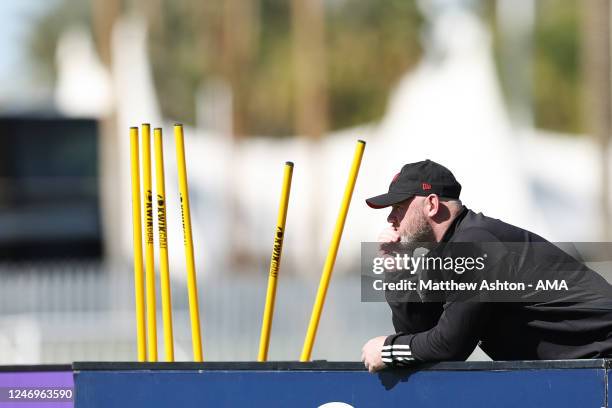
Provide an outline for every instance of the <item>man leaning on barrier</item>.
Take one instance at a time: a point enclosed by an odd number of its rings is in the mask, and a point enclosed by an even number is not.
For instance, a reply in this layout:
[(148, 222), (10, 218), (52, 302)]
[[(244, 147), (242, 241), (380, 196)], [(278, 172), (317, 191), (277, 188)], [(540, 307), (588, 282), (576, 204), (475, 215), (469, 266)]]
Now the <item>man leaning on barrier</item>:
[(442, 292), (432, 302), (422, 298), (421, 302), (399, 297), (387, 297), (396, 334), (374, 337), (362, 347), (362, 360), (369, 371), (374, 372), (384, 368), (409, 366), (421, 362), (464, 360), (471, 354), (477, 345), (494, 360), (574, 359), (612, 357), (612, 287), (601, 276), (538, 235), (468, 209), (459, 200), (461, 186), (446, 167), (429, 160), (405, 165), (393, 179), (387, 193), (365, 200), (374, 209), (393, 207), (387, 219), (391, 225), (380, 234), (379, 240), (383, 253), (386, 246), (398, 243), (431, 243), (433, 253), (452, 253), (460, 243), (495, 246), (494, 259), (488, 259), (485, 268), (477, 275), (454, 275), (460, 280), (475, 282), (482, 278), (511, 278), (518, 281), (534, 282), (558, 278), (566, 282), (569, 288), (547, 292), (540, 288), (496, 299), (494, 292), (473, 294)]

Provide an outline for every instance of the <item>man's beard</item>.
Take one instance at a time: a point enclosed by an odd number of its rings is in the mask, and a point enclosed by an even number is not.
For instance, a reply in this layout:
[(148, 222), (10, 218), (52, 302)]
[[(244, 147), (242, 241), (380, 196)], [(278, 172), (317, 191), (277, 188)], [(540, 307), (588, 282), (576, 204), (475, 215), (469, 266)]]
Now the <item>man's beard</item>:
[(431, 242), (435, 241), (435, 237), (433, 229), (424, 216), (420, 215), (413, 223), (409, 225), (408, 231), (402, 234), (401, 238), (401, 242), (406, 243)]

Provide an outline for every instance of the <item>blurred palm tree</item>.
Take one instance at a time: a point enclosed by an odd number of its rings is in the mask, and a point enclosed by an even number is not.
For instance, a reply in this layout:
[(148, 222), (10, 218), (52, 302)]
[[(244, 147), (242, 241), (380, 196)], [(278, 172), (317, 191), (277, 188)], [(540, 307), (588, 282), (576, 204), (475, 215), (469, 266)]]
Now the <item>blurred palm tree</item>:
[[(571, 134), (578, 134), (586, 131), (586, 120), (582, 109), (584, 85), (584, 56), (582, 52), (584, 21), (581, 17), (581, 0), (535, 0), (534, 20), (528, 29), (529, 33), (516, 33), (510, 27), (503, 33), (498, 20), (504, 16), (495, 15), (495, 9), (501, 2), (485, 2), (485, 13), (494, 33), (494, 47), (497, 66), (503, 90), (510, 109), (517, 108), (512, 104), (527, 103), (535, 127)], [(527, 35), (531, 44), (522, 44), (530, 49), (518, 51), (518, 56), (527, 57), (520, 61), (508, 60), (508, 57), (517, 57), (517, 52), (507, 55), (508, 48), (513, 46), (511, 35)], [(514, 8), (524, 8), (523, 3), (506, 1)], [(522, 78), (526, 83), (516, 83), (517, 75), (529, 75), (529, 78)], [(525, 95), (519, 95), (521, 100), (515, 100), (517, 92)], [(530, 89), (521, 89), (526, 84)], [(513, 69), (521, 72), (508, 72)], [(517, 30), (526, 28), (521, 26)]]
[(535, 79), (534, 86), (536, 114), (535, 118), (537, 127), (545, 128), (570, 133), (580, 133), (585, 131), (585, 123), (582, 113), (581, 106), (583, 102), (583, 63), (581, 52), (581, 5), (579, 0), (545, 0), (536, 2), (536, 10), (537, 16), (534, 36), (535, 52)]
[(583, 30), (583, 51), (585, 82), (585, 115), (588, 119), (589, 126), (588, 131), (593, 135), (599, 151), (600, 201), (599, 205), (600, 211), (601, 239), (609, 241), (611, 237), (611, 218), (609, 198), (610, 166), (609, 162), (610, 146), (610, 138), (612, 130), (612, 109), (611, 50), (611, 33), (610, 18), (611, 8), (609, 0), (592, 0), (582, 5)]

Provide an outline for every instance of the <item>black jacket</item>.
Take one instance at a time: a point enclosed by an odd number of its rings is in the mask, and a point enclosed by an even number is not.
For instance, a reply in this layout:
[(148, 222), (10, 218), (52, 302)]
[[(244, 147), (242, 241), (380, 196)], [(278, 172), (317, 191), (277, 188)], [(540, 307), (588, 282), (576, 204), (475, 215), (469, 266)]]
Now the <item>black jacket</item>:
[[(396, 334), (387, 337), (382, 352), (383, 361), (388, 365), (404, 365), (419, 361), (465, 360), (473, 351), (477, 345), (494, 360), (574, 359), (612, 357), (612, 287), (599, 275), (571, 257), (574, 262), (571, 271), (563, 271), (563, 275), (575, 283), (571, 297), (533, 302), (476, 302), (454, 301), (420, 303), (408, 302), (390, 302)], [(517, 243), (524, 246), (519, 257), (507, 257), (504, 269), (519, 279), (545, 277), (558, 272), (556, 264), (547, 264), (549, 258), (530, 254), (529, 245), (535, 242), (548, 244), (553, 248), (558, 249), (536, 234), (464, 208), (446, 232), (441, 243), (466, 242), (484, 242)]]

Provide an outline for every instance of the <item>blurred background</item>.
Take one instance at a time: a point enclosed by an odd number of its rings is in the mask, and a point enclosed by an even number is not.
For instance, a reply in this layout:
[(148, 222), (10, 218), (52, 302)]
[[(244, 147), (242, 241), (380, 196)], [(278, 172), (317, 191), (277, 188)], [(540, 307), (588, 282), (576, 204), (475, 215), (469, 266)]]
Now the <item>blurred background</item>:
[[(462, 199), (469, 208), (529, 229), (553, 241), (607, 241), (611, 239), (609, 145), (612, 124), (610, 3), (606, 0), (386, 0), (3, 0), (0, 4), (0, 47), (3, 57), (0, 63), (0, 363), (63, 363), (79, 360), (136, 361), (128, 127), (147, 122), (164, 129), (170, 254), (177, 361), (192, 359), (172, 123), (184, 122), (205, 355), (206, 360), (254, 360), (256, 355), (284, 161), (295, 161), (295, 167), (269, 359), (297, 360), (357, 139), (368, 141), (312, 359), (359, 360), (361, 345), (371, 337), (393, 332), (387, 305), (360, 302), (359, 243), (374, 240), (385, 225), (386, 211), (368, 209), (363, 199), (383, 192), (404, 163), (430, 158), (450, 168), (463, 186)], [(163, 353), (161, 312), (158, 321), (160, 357)]]

